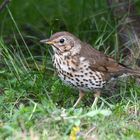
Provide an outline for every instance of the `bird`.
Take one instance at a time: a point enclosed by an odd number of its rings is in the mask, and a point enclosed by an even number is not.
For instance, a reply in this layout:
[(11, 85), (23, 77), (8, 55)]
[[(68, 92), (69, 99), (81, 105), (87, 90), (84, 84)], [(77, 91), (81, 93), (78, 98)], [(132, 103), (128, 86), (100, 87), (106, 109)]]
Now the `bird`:
[(57, 32), (51, 35), (52, 36), (48, 39), (44, 39), (39, 42), (52, 46), (53, 52), (54, 52), (53, 57), (53, 64), (60, 78), (64, 83), (73, 87), (79, 90), (79, 97), (75, 103), (73, 107), (76, 107), (82, 99), (84, 97), (85, 93), (89, 91), (94, 92), (95, 99), (94, 100), (93, 105), (97, 104), (98, 99), (100, 96), (102, 88), (110, 81), (113, 79), (117, 79), (119, 77), (123, 75), (127, 75), (140, 76), (140, 71), (135, 69), (130, 68), (120, 63), (119, 63), (111, 57), (98, 50), (94, 48), (89, 44), (80, 40), (79, 38), (72, 34), (66, 31), (60, 31), (62, 32)]

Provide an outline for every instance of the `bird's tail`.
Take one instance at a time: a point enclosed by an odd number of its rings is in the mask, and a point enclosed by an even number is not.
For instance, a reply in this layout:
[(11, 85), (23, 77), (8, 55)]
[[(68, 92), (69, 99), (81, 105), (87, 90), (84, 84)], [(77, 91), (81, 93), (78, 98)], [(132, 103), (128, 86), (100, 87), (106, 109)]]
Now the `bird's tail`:
[(126, 71), (128, 74), (133, 76), (140, 77), (140, 68), (139, 70), (137, 69), (131, 69), (127, 68)]

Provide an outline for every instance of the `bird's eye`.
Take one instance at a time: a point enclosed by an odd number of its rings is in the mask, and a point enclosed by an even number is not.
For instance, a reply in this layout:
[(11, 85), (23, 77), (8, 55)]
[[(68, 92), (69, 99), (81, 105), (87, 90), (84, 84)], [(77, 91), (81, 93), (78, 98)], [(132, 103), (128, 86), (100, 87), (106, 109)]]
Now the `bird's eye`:
[(62, 38), (61, 40), (60, 38), (60, 43), (64, 43), (65, 40)]

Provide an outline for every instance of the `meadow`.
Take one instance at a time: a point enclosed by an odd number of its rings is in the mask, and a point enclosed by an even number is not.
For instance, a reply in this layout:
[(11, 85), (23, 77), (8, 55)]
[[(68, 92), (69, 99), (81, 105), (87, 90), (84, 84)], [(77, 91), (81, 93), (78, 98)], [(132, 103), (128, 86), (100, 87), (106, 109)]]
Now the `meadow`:
[[(73, 140), (77, 139), (98, 140), (140, 140), (140, 84), (136, 78), (132, 77), (119, 79), (115, 82), (115, 86), (110, 84), (103, 90), (97, 106), (93, 107), (92, 106), (94, 99), (93, 93), (87, 94), (85, 98), (75, 109), (72, 107), (78, 97), (78, 91), (70, 87), (63, 84), (58, 77), (53, 67), (51, 57), (53, 54), (51, 47), (43, 45), (39, 42), (42, 39), (50, 37), (51, 34), (58, 31), (68, 31), (74, 34), (82, 40), (88, 42), (95, 48), (116, 59), (116, 61), (123, 62), (121, 47), (117, 33), (118, 23), (112, 19), (112, 13), (108, 7), (105, 0), (59, 0), (55, 1), (51, 0), (27, 0), (23, 1), (19, 0), (12, 0), (0, 14), (0, 140), (67, 140), (71, 138)], [(137, 8), (139, 9), (140, 2), (137, 0)], [(129, 67), (134, 67), (133, 64)]]

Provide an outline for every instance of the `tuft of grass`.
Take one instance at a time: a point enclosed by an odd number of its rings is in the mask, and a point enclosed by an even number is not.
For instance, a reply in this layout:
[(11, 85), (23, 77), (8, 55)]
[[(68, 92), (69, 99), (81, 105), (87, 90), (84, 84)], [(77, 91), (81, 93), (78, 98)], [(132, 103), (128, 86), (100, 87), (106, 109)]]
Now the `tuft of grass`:
[[(105, 1), (99, 0), (89, 0), (88, 2), (84, 0), (79, 1), (71, 0), (58, 0), (60, 1), (44, 0), (41, 1), (33, 0), (23, 2), (22, 6), (20, 1), (12, 1), (9, 7), (1, 14), (0, 33), (1, 33), (0, 42), (0, 113), (0, 139), (10, 139), (19, 140), (23, 139), (36, 140), (42, 139), (43, 140), (55, 140), (59, 139), (65, 140), (71, 137), (79, 139), (98, 139), (105, 140), (110, 139), (114, 140), (119, 139), (130, 139), (140, 140), (140, 88), (134, 79), (130, 78), (126, 80), (124, 79), (117, 81), (117, 88), (111, 85), (103, 91), (103, 96), (101, 97), (97, 106), (93, 108), (91, 107), (93, 100), (93, 94), (89, 93), (76, 109), (71, 108), (78, 97), (78, 91), (63, 84), (58, 78), (52, 65), (51, 57), (52, 53), (52, 50), (39, 44), (39, 40), (45, 37), (47, 37), (54, 32), (62, 30), (67, 30), (78, 36), (84, 41), (90, 42), (96, 48), (117, 59), (120, 49), (116, 30), (118, 26), (110, 17), (110, 12), (107, 8)], [(109, 92), (113, 95), (111, 97)]]

